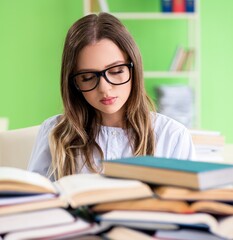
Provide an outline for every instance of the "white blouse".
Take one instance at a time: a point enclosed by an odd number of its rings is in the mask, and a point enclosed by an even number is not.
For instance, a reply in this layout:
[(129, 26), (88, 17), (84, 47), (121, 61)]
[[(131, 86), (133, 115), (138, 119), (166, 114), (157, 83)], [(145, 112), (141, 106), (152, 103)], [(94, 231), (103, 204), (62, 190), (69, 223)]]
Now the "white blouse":
[[(188, 159), (192, 160), (195, 159), (195, 151), (189, 131), (183, 125), (168, 117), (158, 113), (151, 113), (152, 126), (153, 126), (156, 142), (156, 151), (154, 156), (159, 157), (182, 159)], [(122, 128), (102, 126), (101, 125), (100, 132), (97, 137), (96, 141), (103, 151), (104, 159), (114, 159), (133, 156), (133, 155), (126, 131)], [(51, 157), (48, 139), (49, 134), (52, 128), (56, 125), (59, 115), (56, 115), (43, 122), (40, 128), (33, 150), (29, 164), (28, 170), (36, 172), (48, 177), (48, 169), (51, 163)], [(94, 151), (93, 156), (95, 162), (99, 167), (100, 163), (100, 158), (99, 153)], [(83, 168), (78, 170), (78, 173), (87, 173), (88, 169), (84, 166)]]

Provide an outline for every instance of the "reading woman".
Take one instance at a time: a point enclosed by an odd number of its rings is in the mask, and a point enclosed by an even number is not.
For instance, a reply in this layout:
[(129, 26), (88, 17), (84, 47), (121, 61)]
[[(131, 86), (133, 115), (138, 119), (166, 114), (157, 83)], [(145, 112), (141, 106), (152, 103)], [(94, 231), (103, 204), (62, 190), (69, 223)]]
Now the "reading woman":
[(183, 159), (194, 159), (195, 153), (191, 137), (187, 129), (181, 124), (170, 118), (156, 112), (152, 102), (147, 95), (144, 87), (143, 70), (141, 55), (135, 41), (122, 23), (115, 17), (107, 13), (100, 13), (99, 15), (91, 14), (81, 18), (72, 25), (67, 34), (63, 51), (61, 73), (61, 93), (64, 109), (64, 113), (52, 117), (44, 121), (40, 128), (31, 158), (28, 169), (48, 177), (52, 180), (56, 180), (64, 176), (79, 173), (102, 172), (102, 161), (112, 159), (142, 155), (150, 155), (161, 157)]

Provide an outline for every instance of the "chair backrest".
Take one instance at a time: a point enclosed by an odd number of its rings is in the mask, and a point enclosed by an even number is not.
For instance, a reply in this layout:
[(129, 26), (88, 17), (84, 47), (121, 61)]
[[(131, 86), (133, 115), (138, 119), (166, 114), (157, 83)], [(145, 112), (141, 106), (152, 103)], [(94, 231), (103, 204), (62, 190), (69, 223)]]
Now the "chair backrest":
[(26, 169), (28, 164), (34, 143), (38, 132), (39, 126), (34, 126), (30, 127), (13, 130), (11, 130), (0, 132), (0, 166), (8, 166)]

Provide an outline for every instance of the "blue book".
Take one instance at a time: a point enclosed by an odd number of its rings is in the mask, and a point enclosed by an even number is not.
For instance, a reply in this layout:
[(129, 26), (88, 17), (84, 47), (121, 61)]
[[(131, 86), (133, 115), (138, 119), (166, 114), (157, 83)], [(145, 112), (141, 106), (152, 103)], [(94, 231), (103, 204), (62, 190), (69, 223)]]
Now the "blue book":
[(186, 12), (192, 12), (190, 13), (194, 12), (194, 3), (195, 5), (194, 0), (186, 0), (185, 2)]
[(172, 12), (172, 0), (161, 0), (161, 11), (164, 12)]
[(149, 183), (161, 185), (170, 185), (182, 187), (185, 187), (202, 190), (210, 188), (214, 188), (220, 186), (233, 183), (233, 165), (207, 162), (203, 162), (186, 160), (171, 159), (163, 158), (159, 158), (151, 156), (137, 156), (139, 157), (134, 157), (103, 161), (104, 169), (104, 174), (107, 176), (118, 177), (122, 178), (137, 179)]

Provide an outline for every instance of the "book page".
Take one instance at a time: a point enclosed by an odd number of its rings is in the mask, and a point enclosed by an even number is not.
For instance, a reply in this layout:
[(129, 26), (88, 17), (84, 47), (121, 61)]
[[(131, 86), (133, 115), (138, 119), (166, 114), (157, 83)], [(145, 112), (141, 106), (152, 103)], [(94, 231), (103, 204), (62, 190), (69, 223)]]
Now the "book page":
[(193, 203), (192, 203), (190, 207), (193, 211), (194, 212), (204, 212), (213, 214), (226, 215), (233, 215), (233, 206), (232, 204), (228, 204), (223, 202), (211, 201), (197, 201)]
[(209, 232), (195, 229), (181, 229), (177, 230), (165, 231), (163, 230), (159, 230), (153, 235), (159, 239), (179, 240), (219, 240), (223, 240), (223, 239), (214, 235)]
[(135, 187), (143, 185), (140, 181), (134, 180), (115, 179), (111, 178), (107, 178), (102, 176), (98, 174), (79, 174), (75, 175), (72, 175), (64, 177), (60, 179), (55, 183), (60, 186), (61, 191), (67, 195), (70, 195), (84, 192), (94, 190), (105, 189), (124, 188)]
[(233, 235), (233, 216), (228, 216), (230, 217), (224, 217), (218, 220), (219, 222), (219, 226), (217, 231), (215, 231), (215, 230), (214, 228), (212, 232), (217, 232), (215, 233), (219, 235), (220, 236), (225, 237), (231, 239), (232, 239)]
[(34, 202), (46, 200), (55, 198), (56, 196), (53, 194), (37, 194), (35, 195), (31, 195), (12, 197), (6, 197), (0, 198), (0, 207), (8, 206), (18, 204), (26, 203), (30, 202)]
[(45, 190), (45, 192), (57, 193), (56, 192), (56, 190), (53, 185), (51, 181), (43, 176), (37, 173), (32, 172), (25, 170), (17, 168), (9, 167), (0, 167), (0, 191), (2, 190), (6, 190), (8, 185), (9, 187), (14, 186), (9, 190), (13, 190), (17, 183), (20, 187), (20, 184), (35, 186)]

